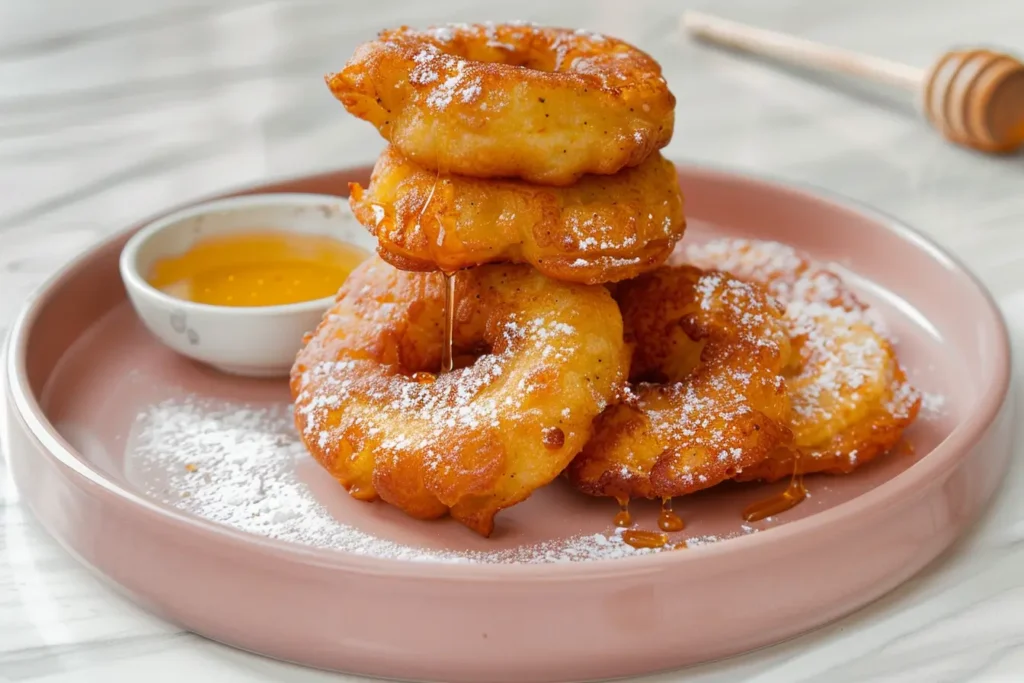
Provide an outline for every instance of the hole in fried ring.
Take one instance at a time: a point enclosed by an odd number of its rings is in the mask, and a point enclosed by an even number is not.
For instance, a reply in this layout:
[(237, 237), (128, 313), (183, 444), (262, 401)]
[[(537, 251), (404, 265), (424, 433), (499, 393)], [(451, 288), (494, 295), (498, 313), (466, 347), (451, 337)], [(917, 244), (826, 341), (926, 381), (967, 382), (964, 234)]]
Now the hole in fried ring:
[(789, 246), (774, 242), (739, 239), (723, 239), (685, 249), (685, 258), (699, 266), (721, 268), (746, 281), (761, 283), (786, 307), (785, 321), (795, 351), (785, 373), (792, 404), (793, 449), (782, 450), (736, 477), (743, 481), (763, 480), (772, 481), (801, 473), (847, 473), (891, 450), (901, 440), (904, 429), (917, 417), (921, 395), (909, 384), (889, 338), (872, 312), (836, 274)]
[(495, 513), (527, 498), (532, 491), (556, 478), (591, 435), (593, 420), (621, 388), (629, 362), (619, 310), (606, 288), (553, 281), (525, 266), (484, 266), (458, 274), (454, 341), (457, 353), (486, 352), (463, 367), (433, 377), (441, 361), (444, 290), (440, 274), (400, 271), (374, 257), (351, 273), (334, 305), (297, 358), (290, 378), (298, 430), (309, 451), (353, 496), (368, 500), (379, 497), (416, 518), (433, 519), (447, 513), (482, 535), (491, 534)]
[(607, 408), (595, 423), (595, 435), (569, 467), (570, 479), (578, 489), (588, 494), (624, 498), (670, 498), (708, 488), (761, 461), (791, 438), (787, 425), (790, 406), (781, 374), (789, 358), (790, 348), (780, 310), (762, 289), (718, 272), (681, 266), (662, 268), (617, 286), (616, 297), (621, 307), (627, 343), (634, 346), (630, 378), (661, 376), (662, 383), (634, 382), (626, 402)]

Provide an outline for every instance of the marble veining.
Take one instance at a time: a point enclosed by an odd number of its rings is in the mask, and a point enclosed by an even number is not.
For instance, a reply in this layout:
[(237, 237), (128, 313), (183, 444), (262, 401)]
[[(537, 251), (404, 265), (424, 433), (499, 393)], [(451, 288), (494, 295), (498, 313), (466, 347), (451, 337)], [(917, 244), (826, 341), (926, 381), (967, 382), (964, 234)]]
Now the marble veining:
[[(994, 45), (1024, 53), (1024, 4), (1002, 0), (837, 0), (817, 3), (806, 0), (602, 0), (497, 2), (384, 0), (363, 4), (310, 0), (152, 0), (148, 2), (33, 0), (0, 4), (0, 334), (4, 334), (23, 302), (44, 279), (94, 241), (161, 207), (256, 180), (371, 162), (383, 144), (369, 126), (345, 114), (323, 85), (322, 74), (339, 68), (356, 44), (384, 26), (459, 21), (524, 19), (608, 32), (640, 45), (660, 60), (679, 102), (676, 135), (666, 154), (673, 158), (722, 165), (823, 187), (877, 207), (912, 224), (958, 254), (993, 291), (1010, 321), (1018, 353), (1024, 333), (1024, 155), (993, 159), (948, 145), (918, 120), (904, 95), (774, 68), (738, 56), (695, 46), (678, 33), (678, 15), (685, 6), (920, 65), (955, 45)], [(648, 683), (684, 680), (698, 683), (1023, 681), (1024, 666), (1024, 463), (1017, 459), (994, 505), (977, 527), (933, 565), (899, 589), (841, 622), (775, 647), (723, 662), (640, 679)], [(19, 502), (0, 457), (0, 681), (357, 681), (267, 660), (205, 641), (143, 612), (80, 567), (43, 532)]]

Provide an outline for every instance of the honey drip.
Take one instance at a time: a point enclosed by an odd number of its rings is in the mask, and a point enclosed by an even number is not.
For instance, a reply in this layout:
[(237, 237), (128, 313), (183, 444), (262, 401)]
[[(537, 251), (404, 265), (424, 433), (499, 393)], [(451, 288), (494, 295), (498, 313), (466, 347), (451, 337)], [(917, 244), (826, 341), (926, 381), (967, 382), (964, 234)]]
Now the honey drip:
[(685, 522), (672, 510), (672, 498), (664, 498), (662, 501), (662, 506), (658, 521), (658, 525), (661, 530), (665, 532), (677, 532), (685, 529)]
[(614, 524), (618, 527), (629, 527), (632, 523), (631, 515), (628, 508), (629, 504), (629, 498), (619, 498), (618, 501), (620, 508), (620, 510), (614, 518)]
[(789, 485), (785, 491), (768, 499), (753, 503), (743, 511), (743, 519), (748, 522), (756, 522), (791, 509), (804, 500), (807, 494), (803, 479), (803, 475), (799, 470), (799, 458), (794, 458), (794, 471)]
[(433, 373), (421, 371), (422, 372), (416, 372), (411, 375), (411, 379), (419, 384), (431, 384), (436, 381), (436, 377)]
[(453, 347), (453, 331), (454, 325), (456, 273), (448, 273), (443, 273), (445, 280), (444, 341), (443, 339), (441, 373), (449, 372), (454, 368)]
[(560, 449), (564, 445), (565, 439), (565, 435), (562, 429), (558, 427), (551, 427), (543, 430), (542, 435), (542, 441), (545, 447), (554, 450)]
[(349, 490), (350, 495), (358, 500), (369, 501), (375, 500), (377, 496), (375, 490), (371, 487), (364, 487), (358, 484), (354, 484)]
[(665, 533), (630, 529), (622, 533), (622, 538), (625, 543), (635, 548), (661, 548), (667, 543), (668, 537)]

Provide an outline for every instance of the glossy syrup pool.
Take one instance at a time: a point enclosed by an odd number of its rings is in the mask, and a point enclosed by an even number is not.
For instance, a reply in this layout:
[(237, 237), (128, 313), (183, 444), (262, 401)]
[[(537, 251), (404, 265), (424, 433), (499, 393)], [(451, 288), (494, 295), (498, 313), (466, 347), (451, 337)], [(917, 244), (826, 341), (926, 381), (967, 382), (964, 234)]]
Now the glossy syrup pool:
[[(685, 525), (659, 548), (634, 548), (622, 540), (624, 529), (615, 525), (618, 502), (579, 495), (560, 478), (521, 504), (499, 514), (492, 538), (481, 538), (451, 520), (419, 523), (384, 503), (363, 503), (350, 498), (307, 454), (294, 431), (286, 382), (232, 378), (184, 359), (150, 338), (124, 300), (98, 321), (69, 348), (53, 372), (43, 394), (43, 406), (52, 423), (93, 468), (167, 506), (235, 529), (284, 541), (377, 556), (420, 561), (526, 563), (601, 560), (705, 545), (769, 530), (839, 505), (903, 472), (925, 456), (951, 431), (975, 399), (953, 348), (943, 345), (942, 333), (909, 304), (890, 292), (848, 273), (848, 281), (883, 314), (896, 339), (900, 356), (914, 384), (928, 395), (919, 420), (906, 434), (910, 445), (845, 477), (807, 476), (807, 499), (792, 509), (756, 522), (745, 522), (741, 513), (750, 505), (783, 492), (789, 480), (770, 485), (730, 483), (672, 501), (673, 510)], [(633, 530), (660, 533), (661, 501), (631, 501), (629, 509)], [(686, 237), (691, 243), (712, 231), (695, 226)]]
[(240, 307), (273, 306), (311, 301), (333, 296), (352, 270), (367, 258), (364, 250), (330, 237), (283, 231), (255, 230), (250, 232), (205, 238), (182, 254), (158, 260), (147, 275), (148, 282), (153, 286), (177, 298), (209, 305)]

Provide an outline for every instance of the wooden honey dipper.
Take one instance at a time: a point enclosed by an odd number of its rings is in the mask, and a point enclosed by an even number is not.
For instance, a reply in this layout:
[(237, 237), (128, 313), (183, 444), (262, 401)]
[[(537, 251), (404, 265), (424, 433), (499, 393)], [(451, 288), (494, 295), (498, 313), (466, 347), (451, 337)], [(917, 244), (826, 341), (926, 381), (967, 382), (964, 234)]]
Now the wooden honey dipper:
[(947, 52), (927, 70), (872, 56), (852, 52), (788, 35), (757, 28), (700, 13), (688, 12), (682, 16), (682, 27), (695, 37), (797, 66), (839, 73), (909, 90), (917, 95), (921, 109), (928, 121), (948, 139), (958, 144), (985, 152), (1002, 153), (1012, 152), (1024, 144), (1024, 64), (1013, 56), (985, 49), (958, 50)]

